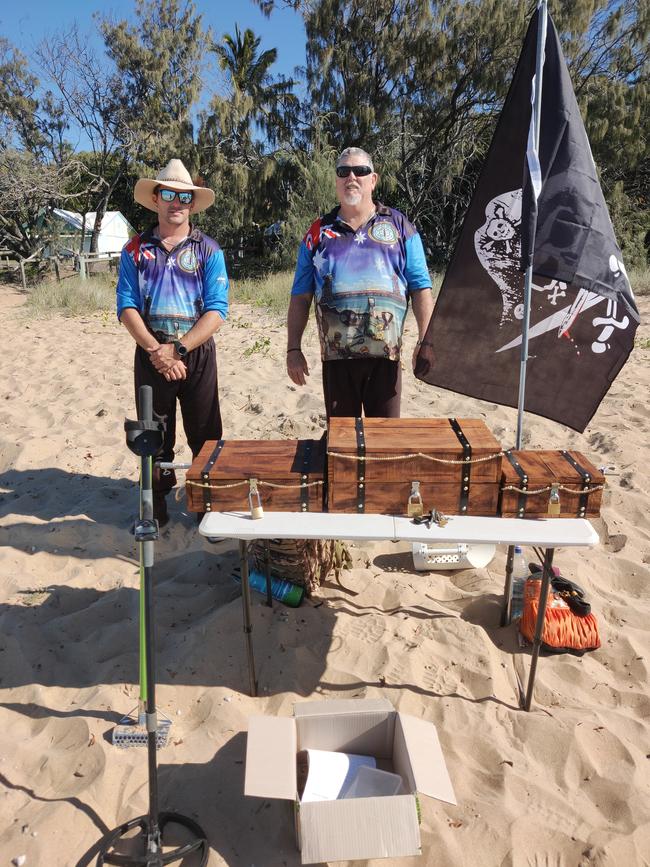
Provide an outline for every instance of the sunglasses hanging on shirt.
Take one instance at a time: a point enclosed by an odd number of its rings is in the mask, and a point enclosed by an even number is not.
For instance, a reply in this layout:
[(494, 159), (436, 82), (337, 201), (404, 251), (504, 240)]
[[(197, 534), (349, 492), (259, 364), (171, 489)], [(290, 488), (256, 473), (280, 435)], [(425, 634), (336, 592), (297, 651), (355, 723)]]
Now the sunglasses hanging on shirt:
[(364, 177), (370, 175), (373, 171), (371, 167), (366, 165), (353, 166), (347, 165), (336, 166), (336, 175), (340, 178), (347, 178), (352, 172), (357, 177)]
[(159, 194), (163, 202), (170, 203), (174, 201), (177, 196), (180, 203), (186, 205), (192, 203), (194, 194), (190, 191), (177, 191), (166, 189), (159, 190)]

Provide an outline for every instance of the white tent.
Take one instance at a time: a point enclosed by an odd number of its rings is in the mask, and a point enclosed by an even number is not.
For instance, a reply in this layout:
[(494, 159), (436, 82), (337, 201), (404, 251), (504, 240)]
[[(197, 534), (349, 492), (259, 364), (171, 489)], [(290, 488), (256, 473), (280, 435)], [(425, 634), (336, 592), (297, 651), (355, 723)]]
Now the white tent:
[[(98, 243), (97, 253), (119, 253), (124, 245), (135, 232), (121, 212), (117, 211), (107, 211), (103, 216)], [(57, 247), (79, 253), (79, 243), (82, 227), (82, 214), (62, 209), (54, 208), (53, 212), (60, 229)], [(89, 252), (91, 236), (95, 222), (96, 212), (88, 212), (85, 218), (84, 252)]]

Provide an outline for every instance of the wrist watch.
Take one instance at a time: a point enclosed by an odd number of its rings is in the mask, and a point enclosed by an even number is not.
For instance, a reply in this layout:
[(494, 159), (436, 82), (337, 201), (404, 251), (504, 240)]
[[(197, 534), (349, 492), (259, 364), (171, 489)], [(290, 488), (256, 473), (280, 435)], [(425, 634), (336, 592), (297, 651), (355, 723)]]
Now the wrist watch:
[(188, 350), (186, 346), (179, 340), (174, 340), (174, 346), (176, 351), (178, 355), (181, 360), (186, 360), (188, 354)]

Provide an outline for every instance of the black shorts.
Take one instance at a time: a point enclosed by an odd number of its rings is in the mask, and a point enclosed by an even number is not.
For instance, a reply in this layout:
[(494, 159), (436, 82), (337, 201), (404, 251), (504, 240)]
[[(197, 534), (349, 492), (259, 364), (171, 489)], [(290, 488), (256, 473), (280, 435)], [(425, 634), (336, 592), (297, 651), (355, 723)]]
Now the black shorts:
[(327, 417), (359, 417), (363, 414), (367, 417), (399, 418), (401, 397), (401, 363), (383, 358), (365, 358), (361, 359), (344, 359), (323, 362), (323, 385)]

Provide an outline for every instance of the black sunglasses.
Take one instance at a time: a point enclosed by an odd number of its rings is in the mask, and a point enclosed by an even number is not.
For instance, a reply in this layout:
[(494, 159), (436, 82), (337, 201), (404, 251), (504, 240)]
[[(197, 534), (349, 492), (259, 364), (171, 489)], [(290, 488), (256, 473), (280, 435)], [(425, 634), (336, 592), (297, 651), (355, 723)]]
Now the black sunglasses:
[(372, 167), (365, 165), (354, 166), (346, 165), (343, 165), (336, 167), (336, 175), (340, 178), (347, 178), (352, 172), (357, 177), (362, 177), (367, 176), (373, 172)]
[(167, 203), (172, 203), (177, 196), (180, 203), (185, 205), (190, 204), (193, 200), (194, 194), (190, 191), (176, 191), (168, 189), (160, 189), (159, 193), (162, 200)]

